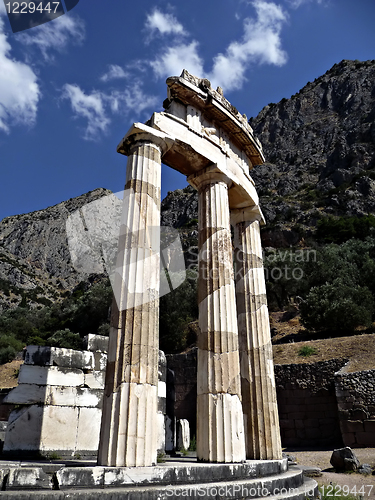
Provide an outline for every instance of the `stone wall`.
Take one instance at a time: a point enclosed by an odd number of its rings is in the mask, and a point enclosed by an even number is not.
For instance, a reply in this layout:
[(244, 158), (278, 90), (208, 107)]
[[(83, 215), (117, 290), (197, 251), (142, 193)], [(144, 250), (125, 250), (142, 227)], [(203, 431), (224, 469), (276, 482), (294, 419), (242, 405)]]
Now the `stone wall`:
[(311, 364), (275, 365), (275, 371), (282, 444), (289, 447), (316, 446), (340, 446), (342, 442), (339, 424), (338, 414), (334, 383), (334, 373), (344, 365), (347, 360), (332, 360)]
[[(275, 372), (281, 433), (281, 437), (283, 446), (298, 447), (311, 446), (341, 446), (343, 427), (339, 420), (339, 412), (343, 407), (338, 407), (335, 389), (335, 374), (346, 364), (347, 360), (340, 359), (310, 364), (286, 365), (275, 365)], [(168, 369), (174, 373), (175, 408), (175, 415), (179, 420), (184, 418), (189, 421), (192, 435), (195, 435), (196, 411), (196, 387), (197, 349), (193, 349), (189, 353), (173, 355), (167, 355)], [(373, 417), (374, 406), (368, 405), (366, 423), (357, 421), (353, 424), (362, 432), (366, 424), (366, 429), (371, 429), (374, 424)], [(365, 401), (374, 401), (369, 396)], [(366, 445), (370, 446), (369, 438)], [(367, 390), (371, 390), (370, 384)]]
[(345, 446), (358, 447), (375, 446), (375, 370), (371, 370), (351, 373), (345, 373), (345, 367), (335, 375), (336, 395), (340, 427)]

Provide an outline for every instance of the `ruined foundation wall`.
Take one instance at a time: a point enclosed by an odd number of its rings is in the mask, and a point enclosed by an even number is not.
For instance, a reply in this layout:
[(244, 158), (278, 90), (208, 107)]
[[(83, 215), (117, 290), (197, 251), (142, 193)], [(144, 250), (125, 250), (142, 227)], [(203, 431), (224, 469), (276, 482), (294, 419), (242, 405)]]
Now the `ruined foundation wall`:
[(370, 370), (359, 372), (349, 373), (345, 373), (345, 368), (339, 371), (335, 376), (336, 395), (340, 427), (343, 439), (344, 445), (352, 447), (375, 447), (375, 370)]
[(283, 446), (299, 447), (306, 446), (340, 446), (342, 442), (339, 424), (338, 414), (334, 383), (334, 373), (342, 367), (346, 360), (332, 360), (311, 364), (275, 365), (275, 371), (282, 442)]

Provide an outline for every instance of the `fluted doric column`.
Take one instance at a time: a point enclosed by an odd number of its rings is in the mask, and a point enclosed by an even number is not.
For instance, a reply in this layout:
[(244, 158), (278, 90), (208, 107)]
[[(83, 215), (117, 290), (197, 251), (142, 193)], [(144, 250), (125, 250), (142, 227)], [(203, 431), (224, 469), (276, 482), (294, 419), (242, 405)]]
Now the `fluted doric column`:
[(200, 330), (198, 342), (197, 418), (197, 460), (213, 462), (239, 462), (245, 459), (245, 448), (239, 370), (238, 337), (237, 320), (228, 197), (228, 179), (222, 174), (211, 169), (205, 169), (204, 171), (189, 177), (189, 182), (198, 189), (199, 197), (199, 276), (198, 287), (199, 321)]
[(246, 442), (246, 458), (251, 459), (280, 459), (282, 455), (277, 404), (271, 340), (264, 273), (260, 232), (260, 222), (262, 215), (258, 207), (241, 210), (232, 210), (231, 218), (234, 229), (235, 262), (236, 276), (236, 292), (238, 316), (242, 403), (244, 415)]
[(161, 146), (149, 138), (140, 136), (132, 139), (127, 152), (128, 159), (122, 218), (114, 284), (114, 298), (112, 308), (111, 324), (102, 422), (98, 461), (99, 465), (116, 466), (149, 466), (156, 463), (157, 447), (157, 428), (155, 424), (157, 411), (159, 300), (159, 292), (160, 210), (161, 162)]

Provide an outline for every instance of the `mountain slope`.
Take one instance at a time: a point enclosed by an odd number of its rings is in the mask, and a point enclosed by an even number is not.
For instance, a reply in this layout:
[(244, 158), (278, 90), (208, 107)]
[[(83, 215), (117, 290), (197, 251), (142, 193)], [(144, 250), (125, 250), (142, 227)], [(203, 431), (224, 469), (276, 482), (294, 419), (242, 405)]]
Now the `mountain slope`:
[[(256, 183), (267, 222), (272, 225), (282, 224), (279, 229), (299, 224), (314, 228), (321, 217), (328, 215), (362, 215), (375, 211), (375, 61), (358, 62), (345, 60), (334, 66), (322, 76), (307, 85), (289, 99), (283, 99), (277, 104), (269, 104), (250, 123), (263, 146), (267, 163), (253, 169), (251, 175)], [(270, 243), (277, 237), (277, 230), (273, 237), (269, 234)]]
[(73, 199), (62, 202), (52, 207), (26, 214), (8, 217), (0, 221), (0, 310), (26, 303), (33, 307), (46, 304), (57, 299), (88, 278), (87, 274), (77, 272), (73, 267), (71, 262), (66, 233), (66, 221), (69, 215), (85, 205), (110, 193), (110, 191), (100, 188)]

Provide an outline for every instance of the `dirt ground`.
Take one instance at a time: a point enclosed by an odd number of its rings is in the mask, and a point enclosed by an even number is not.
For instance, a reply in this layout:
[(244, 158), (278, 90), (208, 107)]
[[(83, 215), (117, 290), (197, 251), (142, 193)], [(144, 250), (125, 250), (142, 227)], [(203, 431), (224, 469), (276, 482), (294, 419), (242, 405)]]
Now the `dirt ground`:
[[(363, 486), (363, 500), (375, 500), (375, 475), (364, 475), (357, 473), (338, 473), (334, 472), (330, 463), (330, 459), (332, 454), (332, 450), (316, 451), (303, 451), (285, 450), (291, 455), (295, 456), (298, 465), (319, 467), (323, 472), (323, 476), (315, 478), (320, 485), (327, 485), (331, 484), (343, 487), (347, 485), (351, 491), (359, 491)], [(375, 448), (362, 448), (353, 450), (361, 464), (367, 463), (375, 468)], [(332, 491), (332, 500), (334, 500), (334, 488)]]

